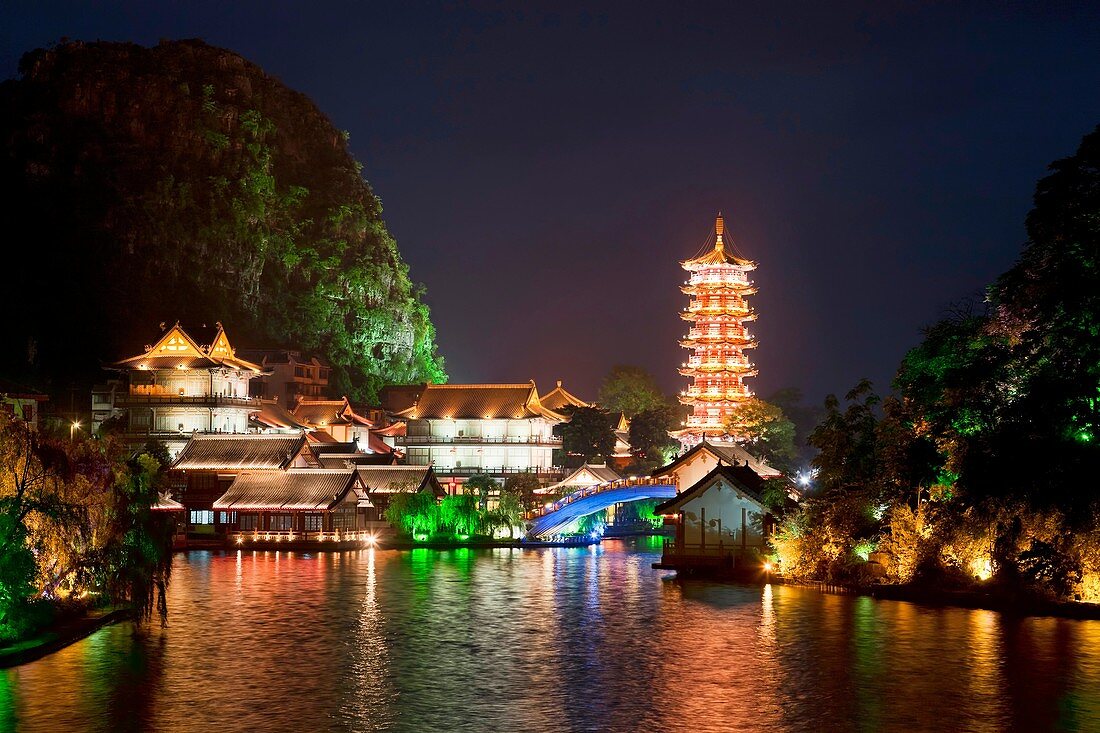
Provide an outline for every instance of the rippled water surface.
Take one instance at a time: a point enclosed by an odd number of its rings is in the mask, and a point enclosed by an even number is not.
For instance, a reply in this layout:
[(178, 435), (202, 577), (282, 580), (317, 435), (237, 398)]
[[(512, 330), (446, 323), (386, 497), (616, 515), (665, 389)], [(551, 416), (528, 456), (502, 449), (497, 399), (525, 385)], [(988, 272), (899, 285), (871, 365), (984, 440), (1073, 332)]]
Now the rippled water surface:
[(1005, 618), (994, 612), (928, 608), (906, 603), (830, 595), (784, 586), (751, 587), (679, 582), (650, 567), (660, 550), (656, 541), (610, 542), (592, 549), (413, 551), (368, 551), (326, 554), (258, 552), (177, 555), (169, 601), (171, 626), (136, 637), (129, 623), (108, 627), (57, 654), (0, 674), (0, 730), (83, 731), (453, 731), (915, 731), (1100, 730), (1100, 622)]

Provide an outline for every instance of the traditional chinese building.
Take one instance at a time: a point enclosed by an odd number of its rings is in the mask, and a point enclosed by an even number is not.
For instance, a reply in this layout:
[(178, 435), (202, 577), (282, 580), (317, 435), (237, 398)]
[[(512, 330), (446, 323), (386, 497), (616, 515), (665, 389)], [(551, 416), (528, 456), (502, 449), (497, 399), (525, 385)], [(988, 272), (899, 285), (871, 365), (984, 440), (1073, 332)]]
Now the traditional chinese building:
[(764, 500), (764, 479), (746, 465), (718, 465), (698, 481), (672, 499), (655, 506), (654, 512), (674, 519), (675, 535), (673, 542), (666, 543), (661, 561), (655, 567), (686, 572), (709, 572), (756, 577), (764, 573), (766, 541), (776, 522)]
[(325, 399), (328, 395), (331, 367), (324, 361), (314, 356), (303, 355), (300, 351), (287, 349), (241, 349), (240, 356), (261, 365), (265, 373), (251, 382), (251, 395), (270, 400), (275, 400), (291, 410), (300, 398)]
[(145, 348), (144, 352), (116, 363), (112, 368), (124, 373), (127, 389), (114, 397), (114, 407), (127, 415), (126, 439), (137, 446), (151, 439), (163, 441), (172, 455), (178, 453), (194, 433), (248, 433), (249, 416), (260, 408), (257, 402), (249, 396), (249, 381), (262, 373), (260, 366), (237, 357), (233, 347), (220, 323), (204, 338), (195, 339), (177, 323), (165, 331), (157, 342)]
[(305, 433), (291, 434), (255, 434), (247, 435), (197, 434), (190, 438), (171, 466), (170, 475), (174, 497), (179, 500), (187, 511), (186, 524), (188, 533), (223, 536), (233, 520), (224, 512), (215, 511), (214, 502), (225, 493), (238, 475), (243, 472), (281, 472), (293, 467), (302, 468), (321, 465), (311, 450)]
[(405, 434), (394, 436), (398, 449), (404, 449), (408, 465), (431, 465), (453, 492), (471, 475), (487, 474), (502, 482), (511, 474), (530, 472), (547, 481), (561, 479), (562, 471), (553, 462), (553, 450), (561, 447), (561, 439), (553, 435), (552, 427), (566, 418), (542, 405), (534, 383), (523, 384), (471, 384), (421, 385), (414, 389), (383, 390), (383, 399), (395, 418), (406, 423)]
[(688, 306), (680, 316), (690, 323), (688, 333), (680, 343), (692, 353), (679, 369), (680, 374), (692, 378), (692, 384), (678, 396), (681, 403), (692, 407), (692, 413), (675, 435), (686, 449), (708, 438), (715, 440), (731, 440), (737, 438), (728, 434), (727, 423), (737, 412), (739, 406), (753, 394), (743, 381), (757, 373), (745, 352), (757, 344), (745, 325), (756, 318), (745, 297), (757, 292), (749, 275), (756, 264), (734, 253), (724, 240), (724, 219), (719, 215), (716, 220), (714, 247), (700, 256), (683, 262), (682, 267), (690, 276), (680, 289), (691, 298)]

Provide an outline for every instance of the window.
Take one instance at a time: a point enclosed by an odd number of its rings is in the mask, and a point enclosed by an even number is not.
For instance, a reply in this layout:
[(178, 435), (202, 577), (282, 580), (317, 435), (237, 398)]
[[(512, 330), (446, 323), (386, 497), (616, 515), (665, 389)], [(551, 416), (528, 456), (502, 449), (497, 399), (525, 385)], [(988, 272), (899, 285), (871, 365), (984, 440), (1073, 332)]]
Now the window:
[(333, 521), (334, 529), (341, 530), (350, 530), (356, 528), (356, 517), (354, 508), (349, 510), (341, 510), (333, 514)]
[(322, 515), (318, 514), (306, 514), (304, 528), (308, 532), (321, 532), (323, 527), (322, 520)]
[(242, 531), (252, 530), (256, 530), (258, 525), (257, 520), (258, 518), (256, 514), (241, 514), (240, 517), (239, 529)]
[(293, 529), (293, 516), (288, 514), (274, 514), (270, 516), (269, 523), (269, 529), (272, 531), (289, 531)]
[(212, 525), (214, 522), (214, 512), (210, 510), (190, 510), (190, 524), (195, 525)]
[(221, 524), (234, 524), (237, 520), (237, 512), (219, 512), (218, 521)]

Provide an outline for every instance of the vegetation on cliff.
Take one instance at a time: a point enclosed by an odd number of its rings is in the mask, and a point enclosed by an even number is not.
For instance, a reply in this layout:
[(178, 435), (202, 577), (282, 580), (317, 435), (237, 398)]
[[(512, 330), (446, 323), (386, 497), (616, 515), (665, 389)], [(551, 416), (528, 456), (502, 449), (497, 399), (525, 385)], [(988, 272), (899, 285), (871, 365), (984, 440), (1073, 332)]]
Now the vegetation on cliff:
[(15, 314), (0, 361), (0, 371), (48, 383), (55, 395), (97, 376), (101, 364), (134, 353), (154, 336), (157, 322), (226, 323), (240, 347), (300, 347), (330, 360), (337, 389), (368, 400), (382, 383), (445, 380), (428, 311), (383, 221), (380, 203), (347, 149), (347, 138), (309, 101), (236, 54), (195, 41), (177, 41), (146, 48), (126, 43), (67, 43), (25, 55), (18, 78), (0, 84), (0, 180), (8, 193), (8, 231), (20, 233), (8, 249), (5, 313)]

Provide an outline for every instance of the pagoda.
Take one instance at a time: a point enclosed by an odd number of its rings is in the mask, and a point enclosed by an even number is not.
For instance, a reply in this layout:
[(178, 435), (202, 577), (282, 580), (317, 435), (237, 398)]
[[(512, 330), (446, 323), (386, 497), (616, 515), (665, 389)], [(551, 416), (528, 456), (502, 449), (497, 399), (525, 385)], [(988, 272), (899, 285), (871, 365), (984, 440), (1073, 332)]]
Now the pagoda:
[(758, 373), (745, 352), (757, 344), (745, 325), (756, 318), (745, 298), (757, 292), (748, 274), (756, 267), (754, 262), (737, 256), (725, 246), (723, 217), (719, 214), (716, 220), (714, 247), (700, 256), (680, 263), (691, 276), (680, 289), (692, 299), (680, 316), (691, 324), (686, 336), (680, 343), (692, 353), (679, 370), (680, 374), (692, 378), (692, 384), (679, 395), (679, 402), (692, 407), (692, 414), (684, 421), (682, 429), (673, 433), (686, 450), (704, 441), (733, 441), (738, 436), (729, 434), (725, 425), (744, 402), (754, 395), (743, 382)]

